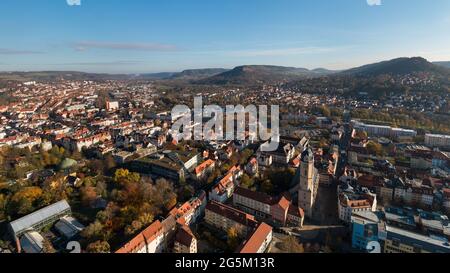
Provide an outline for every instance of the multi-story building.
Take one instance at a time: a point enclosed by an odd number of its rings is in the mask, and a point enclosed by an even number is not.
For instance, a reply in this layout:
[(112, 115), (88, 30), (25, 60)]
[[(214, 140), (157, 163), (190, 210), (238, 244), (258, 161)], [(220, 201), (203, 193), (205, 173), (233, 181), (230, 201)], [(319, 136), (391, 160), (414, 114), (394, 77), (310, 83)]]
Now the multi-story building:
[(262, 222), (255, 230), (242, 244), (239, 248), (237, 252), (243, 254), (243, 253), (254, 254), (265, 253), (268, 248), (272, 240), (273, 236), (272, 227), (266, 223)]
[(106, 101), (106, 110), (109, 111), (114, 111), (119, 110), (119, 102), (115, 101)]
[(386, 228), (386, 232), (387, 236), (384, 245), (384, 252), (387, 253), (450, 253), (450, 244), (446, 241), (443, 240), (436, 237), (431, 237), (396, 227), (387, 225)]
[(197, 166), (194, 170), (194, 174), (198, 180), (201, 180), (208, 176), (212, 171), (215, 167), (215, 161), (210, 159), (207, 160)]
[(259, 149), (257, 153), (258, 160), (261, 165), (265, 166), (269, 166), (273, 164), (274, 164), (278, 166), (287, 166), (289, 163), (293, 158), (295, 153), (295, 147), (289, 142), (284, 141), (282, 140), (279, 144), (277, 150), (269, 152), (264, 152)]
[(367, 188), (353, 187), (346, 183), (339, 186), (338, 193), (338, 201), (339, 219), (346, 223), (351, 223), (351, 218), (354, 213), (366, 211), (376, 211), (377, 205), (377, 201), (376, 194), (371, 193)]
[(314, 165), (314, 156), (312, 150), (309, 148), (303, 151), (301, 155), (301, 161), (300, 166), (297, 170), (295, 180), (299, 183), (298, 198), (298, 205), (303, 209), (306, 216), (312, 219), (313, 211), (316, 200), (319, 185), (319, 181), (320, 177), (318, 171)]
[(371, 136), (382, 137), (402, 138), (412, 138), (416, 136), (417, 136), (417, 132), (415, 130), (411, 130), (399, 128), (394, 128), (390, 126), (379, 125), (367, 124), (357, 121), (352, 121), (353, 128), (356, 130), (368, 132), (366, 133)]
[(283, 226), (290, 225), (299, 227), (303, 226), (304, 214), (302, 209), (294, 205), (284, 196), (280, 196), (275, 198), (261, 192), (256, 192), (239, 187), (237, 187), (233, 195), (233, 205), (243, 210), (244, 211), (253, 215), (258, 219), (265, 221), (268, 221), (274, 224)]
[(167, 151), (163, 154), (155, 154), (151, 156), (142, 158), (134, 161), (129, 164), (128, 169), (135, 172), (165, 177), (166, 178), (177, 182), (188, 178), (190, 174), (198, 164), (201, 154), (194, 150), (185, 152), (177, 151)]
[(158, 220), (154, 222), (149, 226), (115, 252), (121, 254), (130, 253), (161, 253), (167, 251), (169, 243), (172, 241), (176, 231), (176, 222), (175, 217), (170, 216), (165, 219), (162, 222)]
[(228, 171), (226, 175), (219, 180), (217, 184), (213, 187), (209, 193), (209, 200), (212, 200), (223, 203), (227, 201), (233, 195), (238, 179), (242, 176), (243, 172), (239, 166), (234, 166)]
[(206, 207), (205, 219), (206, 223), (218, 229), (222, 230), (226, 232), (231, 228), (235, 228), (239, 236), (243, 237), (247, 236), (248, 230), (256, 227), (257, 223), (253, 216), (240, 210), (234, 208), (215, 201), (210, 201)]
[[(355, 213), (352, 217), (352, 245), (355, 249), (372, 252), (397, 253), (450, 253), (450, 245), (448, 241), (448, 235), (442, 234), (442, 232), (436, 233), (436, 223), (442, 224), (442, 219), (436, 219), (434, 213), (431, 218), (423, 213), (415, 214), (411, 209), (407, 210), (396, 208), (387, 208), (385, 212), (380, 211), (374, 212), (361, 212)], [(447, 224), (446, 228), (444, 228), (444, 232), (448, 229), (448, 218), (443, 224)]]
[(435, 147), (450, 147), (450, 135), (429, 134), (428, 134), (426, 134), (425, 137), (425, 143), (426, 145), (434, 148)]
[(172, 209), (168, 214), (175, 217), (176, 221), (181, 225), (190, 225), (197, 222), (199, 220), (200, 216), (204, 214), (205, 209), (207, 202), (206, 197), (206, 193), (202, 190), (199, 195), (193, 198), (182, 205), (178, 207)]
[[(379, 212), (366, 211), (354, 212), (351, 217), (352, 229), (352, 248), (362, 251), (375, 251), (371, 247), (373, 243), (380, 243), (384, 233), (385, 232), (384, 227), (380, 220), (381, 216)], [(381, 247), (379, 248), (380, 252), (381, 252)]]
[(174, 252), (177, 253), (197, 253), (197, 240), (189, 227), (185, 225), (184, 225), (179, 228), (177, 233), (175, 237), (174, 248)]

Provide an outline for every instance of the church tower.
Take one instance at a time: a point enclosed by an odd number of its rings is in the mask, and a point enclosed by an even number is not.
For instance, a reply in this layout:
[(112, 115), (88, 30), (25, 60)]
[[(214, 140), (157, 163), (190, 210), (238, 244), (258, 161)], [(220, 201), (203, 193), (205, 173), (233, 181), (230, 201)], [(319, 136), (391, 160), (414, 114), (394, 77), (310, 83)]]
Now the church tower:
[(312, 151), (310, 148), (306, 148), (301, 155), (301, 162), (297, 172), (297, 176), (299, 180), (298, 203), (299, 207), (303, 209), (307, 217), (311, 218), (313, 213), (313, 209), (317, 193), (319, 178), (318, 172), (314, 165), (314, 156)]

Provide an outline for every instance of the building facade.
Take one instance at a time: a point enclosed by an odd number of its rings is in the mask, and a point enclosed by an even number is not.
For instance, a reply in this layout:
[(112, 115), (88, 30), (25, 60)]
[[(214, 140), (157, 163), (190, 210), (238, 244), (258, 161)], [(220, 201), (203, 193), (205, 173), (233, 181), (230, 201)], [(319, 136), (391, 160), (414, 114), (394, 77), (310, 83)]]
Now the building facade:
[(318, 171), (314, 165), (314, 156), (312, 150), (308, 147), (301, 155), (301, 161), (300, 166), (297, 171), (296, 177), (298, 180), (299, 185), (298, 198), (298, 204), (304, 211), (306, 217), (312, 218), (313, 214), (313, 211), (316, 200), (320, 177)]

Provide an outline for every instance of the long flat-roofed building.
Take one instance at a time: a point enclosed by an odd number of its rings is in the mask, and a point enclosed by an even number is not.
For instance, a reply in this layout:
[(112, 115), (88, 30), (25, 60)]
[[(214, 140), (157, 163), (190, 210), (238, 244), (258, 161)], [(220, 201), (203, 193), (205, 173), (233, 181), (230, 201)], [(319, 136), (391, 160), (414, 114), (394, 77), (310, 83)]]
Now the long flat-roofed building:
[(429, 134), (426, 134), (425, 137), (425, 143), (427, 146), (434, 147), (450, 147), (450, 135)]
[(58, 202), (27, 215), (14, 221), (9, 224), (9, 229), (12, 236), (14, 238), (20, 237), (21, 235), (30, 230), (38, 230), (51, 224), (57, 221), (63, 217), (71, 214), (71, 209), (69, 205), (66, 200), (63, 200)]
[(437, 238), (428, 236), (398, 228), (393, 226), (386, 226), (387, 237), (385, 241), (385, 245), (384, 250), (385, 253), (450, 253), (450, 245), (448, 241), (441, 240)]

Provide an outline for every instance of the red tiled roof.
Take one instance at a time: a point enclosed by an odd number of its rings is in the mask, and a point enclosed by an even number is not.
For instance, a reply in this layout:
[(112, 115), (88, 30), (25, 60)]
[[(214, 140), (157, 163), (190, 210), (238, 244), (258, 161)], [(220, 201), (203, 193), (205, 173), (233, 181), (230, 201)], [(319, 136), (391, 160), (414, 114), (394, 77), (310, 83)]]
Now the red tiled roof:
[(211, 201), (206, 205), (206, 210), (208, 210), (224, 217), (232, 220), (243, 225), (248, 226), (250, 222), (255, 222), (254, 216), (251, 215), (239, 210), (234, 208), (215, 201)]
[(133, 253), (141, 249), (151, 242), (164, 231), (160, 221), (158, 220), (154, 222), (148, 227), (132, 239), (116, 252), (117, 253)]
[(192, 241), (196, 239), (189, 227), (185, 225), (183, 225), (178, 231), (175, 238), (175, 241), (185, 246), (190, 247), (192, 243)]
[(214, 163), (215, 165), (215, 161), (214, 161), (210, 159), (207, 160), (195, 168), (195, 172), (197, 175), (201, 173), (206, 169), (213, 165)]
[(272, 231), (272, 227), (267, 224), (263, 222), (257, 228), (251, 235), (243, 244), (241, 248), (238, 252), (241, 253), (245, 253), (249, 254), (254, 253), (252, 254), (257, 253), (260, 248), (261, 247), (268, 236)]
[(289, 207), (288, 212), (288, 214), (296, 217), (304, 218), (304, 211), (303, 209), (298, 207), (291, 204)]
[(240, 187), (237, 187), (234, 192), (234, 194), (242, 196), (250, 199), (255, 200), (259, 202), (267, 204), (272, 205), (276, 203), (277, 202), (273, 200), (273, 198), (266, 194), (261, 192), (251, 191), (251, 190)]

